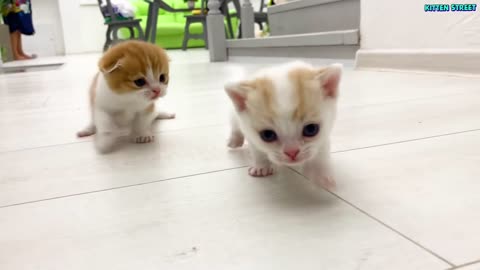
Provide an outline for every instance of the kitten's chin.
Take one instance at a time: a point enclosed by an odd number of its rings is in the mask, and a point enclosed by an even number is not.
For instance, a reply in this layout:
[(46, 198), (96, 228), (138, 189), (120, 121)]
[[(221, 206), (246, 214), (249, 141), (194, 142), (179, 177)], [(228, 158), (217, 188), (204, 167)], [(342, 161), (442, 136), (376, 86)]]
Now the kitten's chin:
[(153, 95), (152, 95), (149, 97), (150, 101), (155, 101), (165, 96), (165, 94), (155, 94)]
[(272, 162), (278, 165), (290, 167), (294, 167), (303, 165), (306, 162), (311, 159), (313, 155), (305, 154), (304, 155), (300, 155), (297, 159), (293, 160), (289, 159), (288, 157), (278, 156), (271, 156), (270, 159)]
[(272, 159), (272, 162), (277, 164), (278, 165), (290, 167), (299, 166), (304, 164), (308, 159), (304, 158), (300, 158), (302, 159), (291, 160), (283, 159)]

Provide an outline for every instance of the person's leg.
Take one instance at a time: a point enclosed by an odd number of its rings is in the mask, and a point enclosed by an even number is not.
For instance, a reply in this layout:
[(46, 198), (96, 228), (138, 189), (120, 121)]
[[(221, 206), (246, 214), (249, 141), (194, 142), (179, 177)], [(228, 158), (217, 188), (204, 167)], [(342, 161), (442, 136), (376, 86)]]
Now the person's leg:
[(19, 36), (18, 45), (19, 53), (23, 58), (28, 59), (32, 59), (35, 57), (25, 54), (25, 52), (23, 51), (22, 38), (21, 33)]
[(10, 32), (10, 36), (12, 51), (13, 55), (15, 60), (25, 60), (26, 58), (21, 54), (19, 45), (21, 34), (19, 31), (15, 31), (11, 33)]

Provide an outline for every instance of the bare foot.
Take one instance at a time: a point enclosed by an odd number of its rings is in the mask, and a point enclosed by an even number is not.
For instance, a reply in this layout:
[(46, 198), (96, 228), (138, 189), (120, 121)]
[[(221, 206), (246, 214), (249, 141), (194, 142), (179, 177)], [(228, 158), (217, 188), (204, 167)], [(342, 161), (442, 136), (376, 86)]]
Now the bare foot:
[(15, 57), (14, 55), (14, 60), (28, 60), (31, 58), (28, 58), (22, 55), (16, 55)]
[(24, 53), (22, 53), (21, 56), (24, 57), (24, 58), (30, 60), (28, 59), (33, 59), (37, 58), (37, 55), (36, 54), (32, 54), (31, 56)]

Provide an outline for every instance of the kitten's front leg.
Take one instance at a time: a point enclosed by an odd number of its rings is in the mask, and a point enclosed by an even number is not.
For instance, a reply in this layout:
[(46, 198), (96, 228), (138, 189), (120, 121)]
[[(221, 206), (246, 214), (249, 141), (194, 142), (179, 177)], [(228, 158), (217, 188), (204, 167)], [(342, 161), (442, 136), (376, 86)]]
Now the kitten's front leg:
[(103, 154), (111, 151), (116, 143), (119, 136), (119, 129), (115, 122), (114, 118), (106, 112), (100, 110), (96, 110), (94, 114), (95, 116), (95, 125), (97, 130), (94, 141), (97, 151)]
[(146, 110), (137, 114), (133, 122), (132, 134), (132, 138), (133, 142), (138, 143), (149, 143), (154, 141), (154, 135), (152, 129), (152, 122), (156, 119), (157, 115), (153, 110)]
[(250, 149), (253, 161), (253, 166), (249, 167), (248, 171), (250, 176), (259, 177), (265, 177), (273, 174), (273, 167), (271, 162), (266, 154), (262, 152), (257, 149), (250, 143), (249, 145), (249, 149)]
[(241, 147), (244, 143), (244, 136), (238, 124), (238, 120), (232, 117), (231, 122), (231, 131), (230, 136), (228, 142), (228, 147), (233, 148), (237, 148)]
[(304, 168), (304, 173), (306, 177), (315, 183), (328, 190), (332, 190), (336, 187), (336, 183), (333, 177), (333, 173), (331, 164), (330, 159), (330, 153), (327, 148), (326, 151), (322, 151), (315, 157), (305, 163)]

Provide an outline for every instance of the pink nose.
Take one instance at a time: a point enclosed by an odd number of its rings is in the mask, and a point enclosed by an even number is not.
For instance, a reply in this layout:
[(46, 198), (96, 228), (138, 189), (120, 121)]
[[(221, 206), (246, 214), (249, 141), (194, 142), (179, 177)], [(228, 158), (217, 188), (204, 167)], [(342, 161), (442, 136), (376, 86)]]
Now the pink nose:
[(156, 95), (159, 95), (161, 91), (159, 88), (155, 88), (153, 90), (152, 88), (152, 92)]
[(290, 149), (284, 150), (284, 154), (291, 158), (291, 160), (295, 160), (300, 151), (298, 150), (300, 149), (296, 148), (294, 149)]

